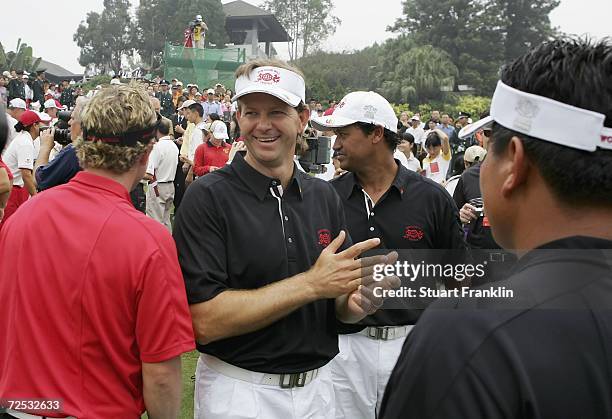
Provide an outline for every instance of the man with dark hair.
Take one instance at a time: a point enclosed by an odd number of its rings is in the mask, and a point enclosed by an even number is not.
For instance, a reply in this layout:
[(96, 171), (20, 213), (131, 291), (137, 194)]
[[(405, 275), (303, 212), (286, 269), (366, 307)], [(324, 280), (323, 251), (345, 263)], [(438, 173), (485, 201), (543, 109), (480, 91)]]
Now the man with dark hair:
[(610, 262), (612, 243), (612, 155), (612, 46), (609, 41), (556, 40), (536, 47), (504, 68), (492, 101), (491, 116), (473, 125), (472, 130), (492, 126), (489, 152), (481, 168), (481, 183), (485, 206), (495, 240), (506, 249), (520, 249), (518, 262), (509, 278), (495, 285), (513, 292), (506, 298), (453, 298), (438, 300), (424, 313), (405, 346), (387, 387), (381, 414), (383, 418), (425, 417), (430, 418), (612, 418), (612, 272)]
[[(456, 206), (445, 190), (434, 182), (404, 167), (393, 155), (398, 142), (397, 131), (398, 120), (392, 107), (385, 98), (374, 92), (352, 92), (343, 98), (333, 115), (312, 119), (312, 126), (318, 130), (335, 132), (334, 154), (345, 174), (331, 181), (339, 195), (346, 213), (348, 229), (352, 239), (360, 241), (380, 236), (382, 249), (465, 249)], [(386, 384), (405, 339), (423, 310), (381, 310), (356, 324), (339, 324), (339, 354), (332, 363), (337, 418), (375, 419)]]
[(44, 92), (44, 84), (47, 82), (45, 78), (45, 70), (36, 71), (36, 78), (32, 84), (33, 98), (33, 102), (37, 102), (42, 105), (45, 101)]

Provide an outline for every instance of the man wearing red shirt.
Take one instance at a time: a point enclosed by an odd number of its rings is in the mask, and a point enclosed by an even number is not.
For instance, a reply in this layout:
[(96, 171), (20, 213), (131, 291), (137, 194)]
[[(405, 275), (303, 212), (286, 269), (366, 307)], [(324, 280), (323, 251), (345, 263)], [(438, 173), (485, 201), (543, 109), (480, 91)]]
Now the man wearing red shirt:
[[(172, 237), (162, 225), (139, 212), (131, 204), (129, 192), (144, 176), (157, 124), (156, 115), (144, 89), (120, 85), (100, 90), (81, 114), (83, 137), (77, 141), (76, 150), (82, 170), (68, 183), (51, 189), (28, 201), (7, 221), (0, 235), (0, 329), (4, 331), (0, 345), (0, 406), (9, 408), (7, 415), (18, 417), (24, 412), (52, 418), (139, 418), (146, 409), (149, 418), (178, 418), (181, 396), (181, 354), (194, 349), (194, 339), (184, 286)], [(45, 401), (45, 409), (32, 408), (36, 399)], [(115, 109), (131, 109), (117, 114)]]
[(224, 141), (229, 138), (226, 125), (221, 121), (214, 121), (210, 128), (211, 133), (208, 137), (207, 141), (197, 147), (195, 154), (194, 163), (194, 174), (199, 177), (223, 167), (228, 162), (231, 146)]

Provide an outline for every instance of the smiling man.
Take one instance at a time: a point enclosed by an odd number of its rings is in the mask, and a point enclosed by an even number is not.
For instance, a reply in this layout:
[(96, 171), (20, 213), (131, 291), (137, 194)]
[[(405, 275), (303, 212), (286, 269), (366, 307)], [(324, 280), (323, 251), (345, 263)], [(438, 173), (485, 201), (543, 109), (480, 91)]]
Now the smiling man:
[(333, 387), (328, 363), (338, 352), (336, 318), (348, 323), (358, 321), (378, 308), (383, 302), (372, 295), (367, 277), (375, 264), (386, 261), (385, 256), (354, 260), (359, 254), (378, 245), (380, 241), (374, 238), (349, 247), (342, 203), (331, 185), (297, 170), (293, 160), (297, 139), (303, 132), (310, 115), (304, 103), (305, 89), (304, 79), (298, 70), (280, 61), (255, 60), (237, 69), (236, 94), (238, 105), (237, 116), (247, 149), (245, 156), (238, 154), (231, 163), (200, 178), (188, 189), (177, 216), (174, 233), (187, 290), (200, 356), (196, 373), (195, 417), (208, 419), (257, 418), (263, 419), (334, 418)]

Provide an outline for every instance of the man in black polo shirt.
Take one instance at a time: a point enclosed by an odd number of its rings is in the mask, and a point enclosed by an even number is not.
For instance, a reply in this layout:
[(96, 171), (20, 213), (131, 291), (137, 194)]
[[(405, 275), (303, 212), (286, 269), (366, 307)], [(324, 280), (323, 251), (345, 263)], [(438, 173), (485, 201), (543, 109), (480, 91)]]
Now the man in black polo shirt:
[(370, 294), (375, 284), (362, 277), (372, 273), (373, 265), (387, 261), (385, 256), (353, 260), (361, 253), (378, 245), (381, 240), (373, 238), (350, 247), (341, 201), (330, 184), (298, 171), (293, 161), (297, 137), (302, 134), (309, 118), (309, 112), (304, 104), (305, 87), (303, 77), (292, 66), (273, 60), (254, 60), (238, 68), (236, 86), (237, 116), (247, 149), (246, 156), (238, 154), (229, 165), (197, 180), (186, 193), (177, 216), (174, 232), (192, 314), (200, 357), (196, 374), (195, 417), (227, 419), (248, 417), (265, 419), (334, 418), (333, 388), (328, 363), (338, 352), (336, 318), (351, 324), (372, 313), (383, 303)]
[[(398, 142), (397, 131), (398, 121), (392, 107), (386, 99), (374, 92), (352, 92), (341, 101), (332, 115), (313, 119), (311, 124), (320, 131), (334, 130), (336, 137), (334, 152), (342, 169), (349, 172), (331, 181), (342, 201), (345, 210), (349, 232), (353, 240), (366, 240), (373, 237), (381, 237), (381, 248), (392, 249), (465, 249), (456, 206), (446, 191), (438, 184), (407, 169), (392, 157)], [(418, 309), (408, 310), (393, 309), (380, 311), (355, 325), (339, 324), (339, 354), (332, 363), (337, 418), (374, 419), (383, 397), (385, 386), (401, 350), (402, 344), (422, 311)]]
[(509, 279), (496, 283), (514, 292), (514, 298), (459, 298), (441, 299), (428, 308), (408, 339), (388, 384), (381, 411), (382, 418), (612, 418), (612, 309), (612, 170), (612, 94), (612, 46), (607, 40), (597, 44), (579, 40), (557, 40), (539, 46), (505, 67), (493, 98), (490, 117), (478, 123), (481, 128), (490, 125), (492, 129), (489, 152), (481, 168), (481, 183), (485, 206), (495, 240), (505, 249), (520, 249), (520, 258)]

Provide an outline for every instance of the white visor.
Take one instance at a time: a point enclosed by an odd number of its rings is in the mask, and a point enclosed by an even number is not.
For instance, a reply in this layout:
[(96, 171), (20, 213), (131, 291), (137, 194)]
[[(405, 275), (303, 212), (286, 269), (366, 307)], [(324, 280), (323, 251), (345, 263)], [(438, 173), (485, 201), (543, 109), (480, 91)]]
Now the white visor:
[(241, 97), (251, 93), (262, 93), (269, 94), (283, 101), (293, 107), (298, 106), (300, 102), (305, 102), (305, 83), (303, 78), (295, 72), (278, 67), (266, 66), (254, 69), (248, 77), (244, 76), (240, 76), (235, 82), (236, 94), (231, 101), (235, 101)]
[(576, 107), (544, 97), (520, 91), (504, 84), (499, 80), (491, 105), (491, 116), (463, 128), (458, 135), (461, 139), (472, 135), (479, 130), (488, 127), (495, 122), (508, 129), (536, 138), (571, 148), (592, 152), (600, 148), (612, 150), (612, 129), (604, 127), (605, 115)]

